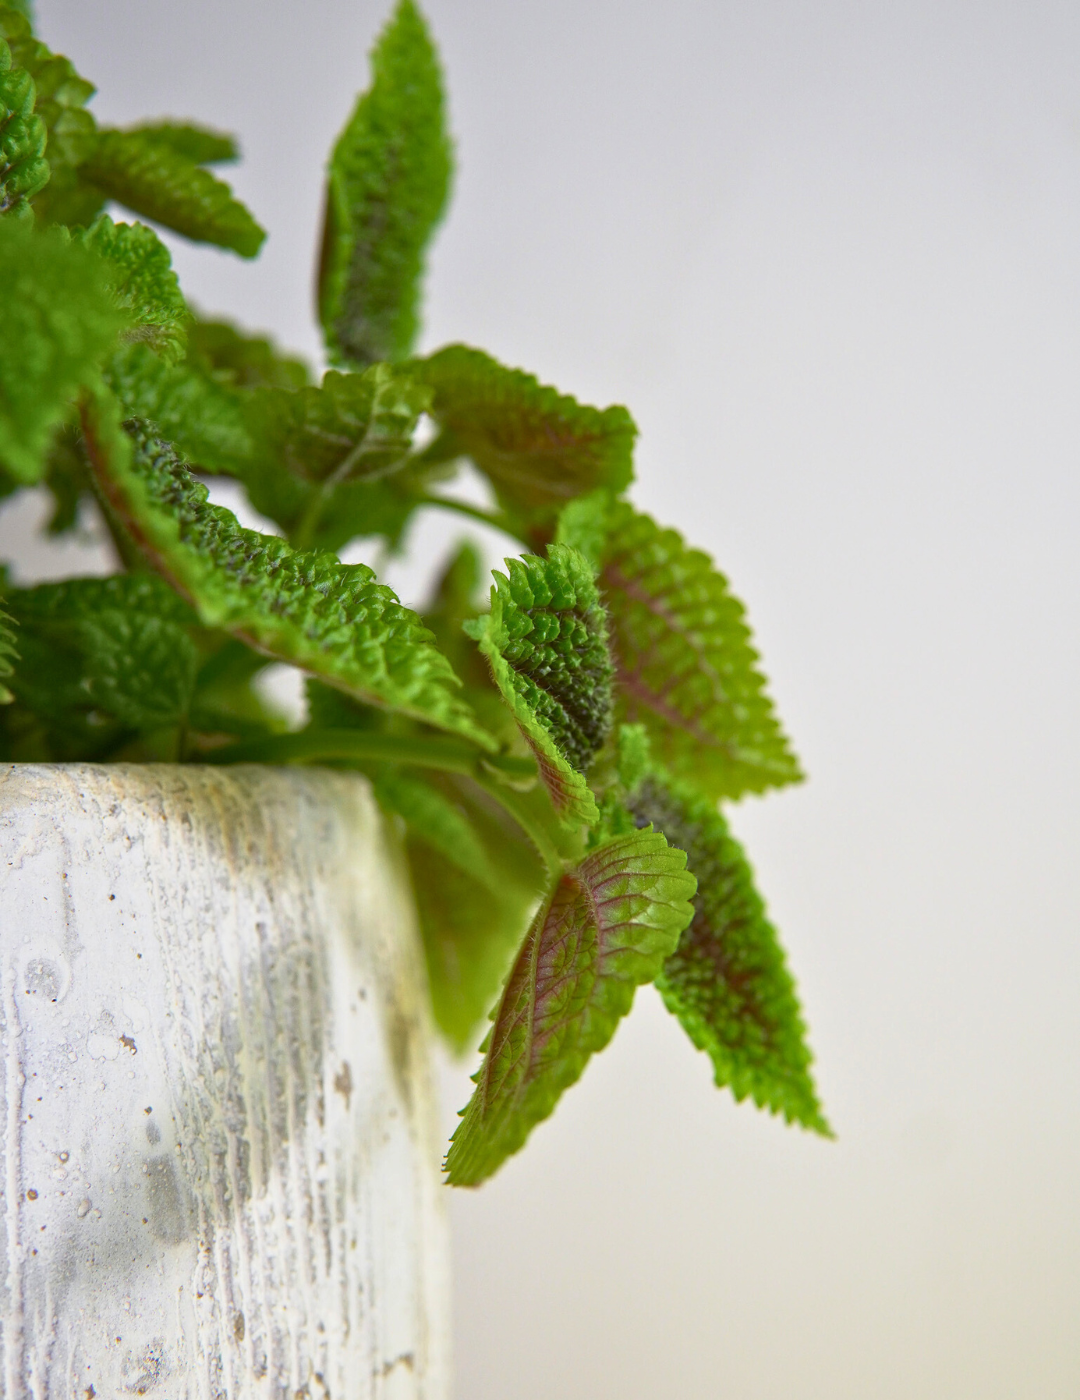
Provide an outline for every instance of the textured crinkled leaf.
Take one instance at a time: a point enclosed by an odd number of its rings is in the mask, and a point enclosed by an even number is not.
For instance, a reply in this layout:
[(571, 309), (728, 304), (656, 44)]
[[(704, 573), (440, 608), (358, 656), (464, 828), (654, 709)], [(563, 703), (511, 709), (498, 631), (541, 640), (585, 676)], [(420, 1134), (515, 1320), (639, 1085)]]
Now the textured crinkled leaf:
[(506, 560), (509, 577), (496, 573), (489, 614), (469, 628), (490, 663), (493, 676), (537, 760), (538, 768), (558, 813), (568, 821), (594, 822), (598, 811), (584, 775), (610, 729), (612, 665), (608, 651), (605, 616), (589, 566), (579, 553), (566, 546), (552, 545), (545, 559), (535, 554)]
[[(195, 684), (197, 653), (187, 630), (196, 620), (190, 609), (159, 577), (143, 574), (69, 580), (9, 592), (4, 600), (18, 624), (21, 658), (9, 683), (19, 708), (36, 717), (47, 737), (52, 756), (101, 756), (132, 732), (149, 732), (179, 725), (187, 714)], [(4, 719), (17, 724), (14, 712)]]
[(461, 345), (451, 345), (418, 363), (418, 370), (434, 390), (433, 414), (459, 453), (470, 457), (490, 479), (499, 499), (513, 518), (545, 530), (558, 509), (574, 496), (603, 487), (622, 492), (633, 478), (632, 453), (637, 430), (626, 408), (614, 406), (601, 410), (584, 405), (550, 387), (541, 385), (533, 375), (503, 366), (483, 352)]
[(775, 928), (768, 919), (743, 850), (711, 803), (691, 791), (650, 775), (629, 802), (636, 821), (661, 829), (669, 842), (686, 852), (688, 868), (698, 880), (693, 917), (656, 983), (668, 1008), (678, 1017), (695, 1045), (710, 1055), (717, 1085), (729, 1085), (738, 1101), (750, 1096), (756, 1104), (829, 1136), (810, 1073), (811, 1057), (796, 992)]
[(44, 120), (34, 111), (36, 92), (32, 77), (25, 68), (13, 63), (10, 46), (0, 37), (0, 216), (21, 218), (30, 216), (30, 201), (48, 182), (50, 168), (44, 157), (47, 135)]
[(0, 607), (0, 704), (8, 704), (14, 699), (12, 693), (3, 682), (12, 675), (14, 661), (19, 657), (15, 644), (14, 620)]
[(36, 89), (35, 113), (46, 124), (49, 182), (32, 200), (38, 221), (88, 225), (104, 205), (103, 193), (84, 184), (79, 177), (79, 166), (88, 157), (96, 139), (96, 123), (85, 105), (95, 88), (78, 74), (68, 59), (54, 53), (34, 36), (24, 12), (0, 3), (0, 35), (10, 46), (13, 64), (29, 72)]
[(256, 256), (266, 235), (245, 206), (233, 194), (228, 185), (176, 150), (139, 133), (108, 129), (101, 131), (79, 174), (109, 197), (125, 207), (192, 240), (232, 249), (246, 258)]
[(106, 214), (77, 236), (77, 241), (103, 259), (106, 267), (106, 277), (117, 304), (126, 314), (128, 322), (123, 338), (130, 342), (143, 342), (164, 358), (174, 362), (184, 354), (189, 313), (172, 266), (170, 252), (153, 231), (143, 225), (117, 224)]
[(451, 149), (444, 123), (444, 99), (438, 58), (423, 18), (411, 0), (400, 0), (372, 53), (372, 85), (361, 98), (334, 148), (329, 166), (319, 294), (320, 313), (330, 356), (335, 362), (358, 365), (403, 358), (411, 349), (417, 332), (420, 289), (426, 245), (446, 206), (451, 172)]
[(41, 479), (50, 438), (72, 397), (81, 386), (95, 378), (122, 325), (122, 315), (113, 305), (98, 260), (81, 248), (68, 244), (55, 232), (35, 233), (30, 226), (3, 220), (0, 231), (0, 463), (18, 482), (31, 483)]
[(283, 540), (240, 528), (231, 512), (208, 503), (207, 492), (172, 448), (137, 419), (121, 432), (113, 403), (99, 399), (84, 409), (84, 431), (99, 492), (112, 514), (161, 574), (193, 603), (204, 624), (226, 630), (273, 658), (289, 662), (369, 703), (395, 709), (440, 728), (465, 735), (487, 749), (495, 745), (454, 690), (460, 684), (417, 617), (363, 565), (342, 566), (331, 554), (298, 552)]
[(256, 379), (258, 367), (216, 368), (197, 349), (183, 364), (154, 366), (150, 354), (136, 346), (111, 360), (108, 379), (127, 416), (150, 419), (200, 472), (233, 476), (242, 482), (255, 509), (272, 520), (297, 543), (334, 550), (358, 535), (383, 535), (395, 544), (420, 498), (412, 472), (392, 474), (408, 455), (410, 434), (428, 393), (402, 370), (375, 365), (363, 375), (328, 373), (322, 386), (292, 391), (264, 386), (248, 389), (235, 384), (240, 373)]
[(301, 389), (311, 382), (311, 371), (301, 359), (281, 352), (268, 337), (253, 335), (241, 331), (229, 322), (199, 318), (189, 324), (188, 358), (220, 382), (240, 388), (269, 387), (283, 389)]
[(516, 958), (494, 1016), (474, 1094), (454, 1135), (445, 1166), (453, 1185), (477, 1185), (523, 1145), (533, 1126), (551, 1113), (562, 1092), (580, 1076), (589, 1057), (609, 1042), (620, 1018), (629, 1011), (637, 985), (654, 979), (689, 921), (695, 885), (682, 852), (669, 847), (659, 832), (635, 831), (599, 847), (559, 881), (550, 900), (540, 909)]
[(236, 137), (194, 123), (163, 120), (164, 121), (141, 123), (125, 130), (129, 133), (162, 144), (198, 165), (229, 163), (239, 159), (239, 149)]
[[(769, 700), (741, 605), (706, 554), (688, 547), (676, 531), (662, 528), (625, 502), (613, 501), (607, 507), (606, 541), (603, 546), (599, 583), (608, 611), (611, 647), (616, 666), (618, 707), (623, 717), (645, 724), (657, 759), (678, 776), (687, 778), (711, 797), (735, 796), (801, 780), (802, 774)], [(559, 535), (585, 544), (582, 520), (572, 516), (575, 528)]]
[(105, 377), (121, 405), (124, 417), (153, 421), (164, 439), (172, 443), (199, 471), (213, 475), (243, 476), (255, 450), (255, 441), (248, 422), (245, 398), (227, 383), (202, 368), (198, 362), (189, 360), (174, 364), (165, 363), (145, 345), (135, 344), (121, 350), (109, 359)]

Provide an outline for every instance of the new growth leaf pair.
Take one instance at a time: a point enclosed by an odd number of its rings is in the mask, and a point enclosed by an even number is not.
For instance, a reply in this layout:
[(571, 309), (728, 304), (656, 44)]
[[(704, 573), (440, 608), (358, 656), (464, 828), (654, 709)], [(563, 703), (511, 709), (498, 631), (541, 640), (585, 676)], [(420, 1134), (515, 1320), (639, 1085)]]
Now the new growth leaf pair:
[[(801, 774), (768, 699), (741, 608), (708, 558), (628, 503), (636, 428), (624, 407), (591, 408), (467, 345), (415, 354), (424, 252), (446, 204), (452, 170), (440, 66), (424, 20), (411, 0), (401, 0), (373, 52), (373, 77), (330, 155), (318, 304), (331, 369), (320, 380), (265, 339), (191, 313), (157, 233), (104, 213), (108, 200), (176, 233), (254, 256), (264, 235), (252, 216), (206, 167), (237, 157), (233, 138), (188, 124), (157, 121), (124, 131), (100, 129), (86, 106), (94, 88), (34, 35), (22, 11), (0, 5), (0, 494), (43, 482), (57, 501), (51, 529), (71, 528), (85, 509), (100, 513), (122, 566), (116, 576), (15, 589), (0, 574), (0, 750), (5, 759), (320, 762), (363, 771), (402, 840), (425, 944), (436, 1020), (453, 1045), (468, 1048), (486, 1011), (493, 1018), (473, 1096), (446, 1157), (450, 1182), (473, 1185), (498, 1169), (610, 1038), (640, 984), (651, 981), (734, 1094), (825, 1133), (793, 983), (746, 861), (716, 804), (798, 780)], [(423, 616), (410, 611), (364, 564), (342, 565), (337, 552), (356, 538), (399, 549), (421, 508), (482, 517), (522, 544), (483, 600), (476, 552), (466, 543), (451, 560)], [(260, 672), (273, 661), (298, 666), (307, 675), (307, 724), (293, 731), (260, 690)], [(232, 476), (278, 533), (248, 530), (211, 498), (212, 480)], [(487, 478), (494, 506), (486, 512), (446, 492), (464, 462)]]

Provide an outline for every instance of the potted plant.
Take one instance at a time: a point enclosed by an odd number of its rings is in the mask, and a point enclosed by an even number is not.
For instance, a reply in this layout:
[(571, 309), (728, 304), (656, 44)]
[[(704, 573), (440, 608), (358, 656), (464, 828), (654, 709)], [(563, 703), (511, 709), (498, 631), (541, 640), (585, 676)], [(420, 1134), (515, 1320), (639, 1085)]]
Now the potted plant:
[[(446, 1181), (477, 1186), (525, 1143), (650, 980), (733, 1093), (825, 1135), (798, 1002), (779, 942), (719, 805), (802, 777), (767, 695), (741, 607), (709, 559), (628, 502), (636, 428), (624, 407), (591, 408), (470, 346), (414, 354), (425, 248), (447, 205), (452, 163), (438, 58), (413, 0), (400, 0), (372, 53), (372, 77), (330, 155), (317, 303), (331, 368), (319, 379), (267, 340), (194, 314), (151, 227), (110, 218), (106, 206), (252, 258), (266, 235), (214, 169), (238, 155), (233, 138), (184, 122), (101, 128), (85, 106), (94, 88), (36, 37), (24, 8), (0, 5), (0, 490), (47, 485), (61, 533), (88, 502), (108, 526), (120, 567), (113, 576), (18, 588), (2, 581), (0, 791), (9, 897), (0, 936), (4, 972), (6, 1288), (1, 1335), (10, 1394), (42, 1375), (145, 1392), (166, 1384), (253, 1395), (264, 1382), (306, 1393), (442, 1393), (441, 1250), (424, 1058), (427, 1017), (461, 1051), (491, 1015), (474, 1094), (445, 1154)], [(476, 549), (464, 542), (449, 560), (422, 616), (340, 552), (359, 537), (399, 550), (422, 506), (483, 520), (520, 542), (484, 599)], [(283, 661), (306, 674), (307, 722), (291, 728), (259, 689), (261, 671)], [(279, 533), (258, 534), (212, 501), (205, 482), (231, 477)], [(110, 1236), (101, 1197), (108, 1154), (130, 1197)], [(494, 504), (483, 510), (453, 494), (464, 462), (486, 477)], [(126, 1343), (116, 1309), (137, 1320)]]

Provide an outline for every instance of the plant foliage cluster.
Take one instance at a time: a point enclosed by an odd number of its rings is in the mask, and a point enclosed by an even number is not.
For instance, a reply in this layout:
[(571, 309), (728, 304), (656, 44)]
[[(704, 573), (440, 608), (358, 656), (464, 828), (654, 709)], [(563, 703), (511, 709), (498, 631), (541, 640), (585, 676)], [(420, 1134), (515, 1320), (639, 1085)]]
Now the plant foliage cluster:
[[(518, 1149), (630, 1008), (636, 986), (651, 981), (733, 1094), (827, 1134), (812, 1081), (801, 1014), (775, 931), (717, 803), (800, 780), (800, 770), (767, 695), (742, 609), (710, 559), (627, 501), (636, 428), (624, 407), (592, 408), (463, 344), (415, 354), (424, 251), (447, 203), (452, 165), (439, 60), (414, 0), (400, 0), (372, 55), (372, 78), (331, 153), (317, 303), (331, 369), (319, 379), (266, 340), (196, 314), (186, 302), (154, 225), (252, 258), (265, 234), (214, 168), (238, 156), (231, 136), (168, 120), (118, 130), (99, 126), (86, 104), (95, 89), (36, 36), (22, 8), (0, 5), (0, 494), (43, 485), (54, 499), (51, 532), (71, 530), (85, 509), (101, 512), (122, 565), (116, 575), (20, 588), (0, 573), (0, 754), (13, 761), (310, 762), (362, 770), (401, 834), (425, 944), (436, 1020), (453, 1045), (465, 1049), (490, 1010), (482, 1067), (446, 1159), (451, 1183), (478, 1184)], [(415, 512), (426, 505), (481, 516), (521, 542), (483, 600), (477, 553), (465, 542), (449, 562), (423, 616), (408, 610), (366, 565), (340, 563), (341, 548), (358, 537), (399, 549)], [(292, 731), (260, 689), (260, 672), (279, 661), (306, 673), (308, 721)], [(232, 477), (278, 533), (255, 533), (210, 499), (206, 479)], [(466, 462), (487, 478), (495, 505), (483, 513), (447, 491)]]

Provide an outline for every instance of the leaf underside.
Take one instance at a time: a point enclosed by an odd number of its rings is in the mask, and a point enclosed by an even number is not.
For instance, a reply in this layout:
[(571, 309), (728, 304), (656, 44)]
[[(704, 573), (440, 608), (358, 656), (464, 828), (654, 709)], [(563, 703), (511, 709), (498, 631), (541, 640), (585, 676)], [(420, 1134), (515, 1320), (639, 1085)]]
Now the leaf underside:
[(417, 332), (420, 286), (426, 245), (446, 206), (451, 174), (451, 147), (445, 128), (443, 87), (437, 54), (423, 18), (411, 0), (401, 0), (372, 52), (373, 83), (361, 98), (333, 150), (329, 168), (319, 293), (320, 313), (331, 360), (360, 367), (375, 361), (401, 359), (409, 353)]
[(142, 421), (130, 421), (121, 432), (113, 405), (99, 399), (84, 410), (84, 429), (97, 486), (107, 508), (162, 575), (193, 603), (205, 625), (225, 629), (272, 658), (288, 662), (368, 703), (391, 708), (491, 748), (495, 745), (454, 691), (458, 684), (446, 659), (435, 649), (420, 621), (363, 565), (343, 566), (331, 555), (298, 551), (280, 539), (240, 528), (231, 512), (208, 503), (206, 487), (196, 482), (185, 462)]
[(611, 668), (604, 615), (590, 568), (582, 556), (568, 546), (552, 545), (546, 559), (534, 554), (507, 560), (508, 577), (496, 572), (489, 614), (472, 629), (491, 665), (493, 676), (537, 761), (540, 775), (559, 814), (569, 821), (596, 821), (596, 803), (585, 779), (585, 771), (606, 737), (611, 721)]
[(679, 1018), (694, 1044), (711, 1056), (717, 1086), (729, 1085), (738, 1101), (750, 1096), (757, 1105), (830, 1136), (810, 1074), (811, 1057), (795, 988), (775, 929), (769, 921), (744, 852), (713, 805), (691, 791), (649, 775), (629, 803), (637, 821), (663, 831), (668, 841), (686, 852), (688, 868), (698, 880), (693, 917), (656, 981), (668, 1009)]
[(626, 502), (615, 502), (610, 509), (599, 584), (608, 610), (612, 650), (615, 660), (620, 718), (645, 724), (658, 761), (712, 797), (734, 797), (802, 780), (801, 770), (773, 710), (744, 618), (744, 610), (706, 554), (688, 547), (676, 531), (662, 528)]
[(685, 854), (669, 847), (659, 832), (634, 831), (597, 848), (560, 881), (535, 918), (513, 966), (495, 1014), (473, 1096), (452, 1139), (445, 1166), (451, 1185), (478, 1185), (523, 1145), (533, 1126), (551, 1113), (562, 1092), (580, 1076), (589, 1057), (609, 1041), (620, 1018), (629, 1011), (636, 986), (654, 978), (690, 918), (694, 881), (685, 869)]

